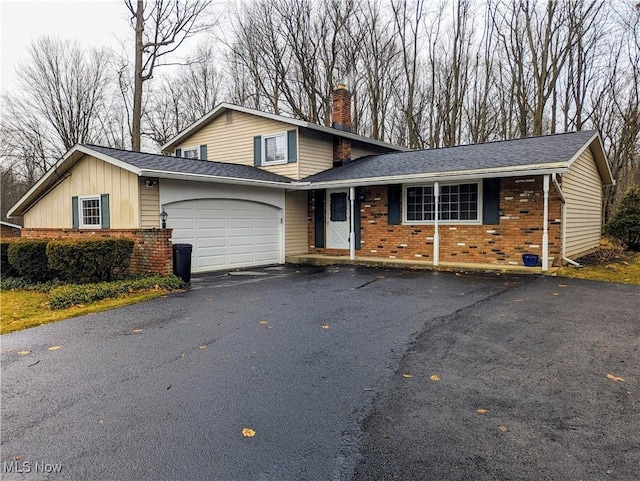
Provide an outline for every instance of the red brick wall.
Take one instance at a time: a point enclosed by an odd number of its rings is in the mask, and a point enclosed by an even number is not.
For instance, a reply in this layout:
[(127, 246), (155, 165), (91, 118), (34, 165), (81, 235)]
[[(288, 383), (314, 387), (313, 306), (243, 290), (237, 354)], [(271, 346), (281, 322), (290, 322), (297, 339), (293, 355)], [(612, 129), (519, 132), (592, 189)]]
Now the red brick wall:
[(88, 239), (99, 237), (105, 237), (128, 238), (134, 240), (135, 244), (130, 263), (129, 272), (133, 274), (149, 273), (153, 274), (170, 275), (173, 271), (173, 250), (171, 241), (172, 229), (58, 229), (36, 228), (25, 228), (21, 230), (23, 238), (43, 238), (54, 239), (65, 238)]
[[(542, 258), (543, 205), (542, 176), (535, 177), (509, 178), (500, 179), (500, 207), (502, 215), (498, 225), (439, 224), (440, 262), (513, 264), (522, 265), (522, 253), (538, 254)], [(388, 225), (387, 186), (363, 187), (365, 198), (361, 204), (361, 249), (356, 252), (356, 256), (414, 260), (433, 260), (434, 225)], [(556, 191), (550, 185), (549, 200), (549, 257), (555, 257), (554, 264), (560, 263), (561, 247), (561, 201)], [(313, 195), (309, 195), (309, 239), (310, 253), (347, 255), (348, 250), (320, 249), (314, 247), (314, 214)]]

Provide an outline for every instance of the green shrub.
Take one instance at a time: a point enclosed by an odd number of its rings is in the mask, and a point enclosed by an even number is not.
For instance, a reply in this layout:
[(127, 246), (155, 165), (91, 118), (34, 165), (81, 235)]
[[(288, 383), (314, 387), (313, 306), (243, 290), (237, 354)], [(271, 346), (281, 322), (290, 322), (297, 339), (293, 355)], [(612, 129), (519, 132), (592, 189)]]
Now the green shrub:
[(11, 243), (16, 242), (16, 239), (8, 240), (10, 239), (0, 239), (0, 273), (2, 277), (14, 277), (18, 275), (18, 272), (13, 268), (9, 262), (8, 257), (8, 249)]
[(640, 184), (628, 190), (622, 200), (616, 212), (605, 228), (605, 234), (614, 238), (625, 245), (630, 249), (636, 250), (640, 250)]
[(75, 239), (53, 240), (48, 244), (46, 249), (50, 267), (56, 270), (61, 278), (68, 282), (81, 283), (108, 281), (122, 276), (128, 267), (135, 242), (131, 239), (105, 238), (103, 239)]
[(7, 277), (3, 275), (0, 281), (0, 290), (22, 290), (35, 291), (44, 293), (48, 293), (53, 288), (63, 285), (62, 281), (55, 279), (45, 282), (35, 282), (23, 277)]
[(173, 276), (163, 277), (158, 275), (110, 282), (105, 282), (79, 285), (75, 284), (66, 285), (52, 289), (49, 294), (49, 304), (52, 309), (63, 309), (80, 304), (85, 304), (107, 298), (113, 298), (119, 295), (147, 289), (157, 289), (172, 290), (179, 289), (184, 287), (184, 283), (180, 278)]
[(28, 280), (36, 282), (45, 282), (54, 278), (56, 272), (49, 267), (46, 249), (49, 240), (45, 239), (22, 239), (18, 241), (10, 243), (7, 250), (9, 262), (19, 275), (27, 278)]

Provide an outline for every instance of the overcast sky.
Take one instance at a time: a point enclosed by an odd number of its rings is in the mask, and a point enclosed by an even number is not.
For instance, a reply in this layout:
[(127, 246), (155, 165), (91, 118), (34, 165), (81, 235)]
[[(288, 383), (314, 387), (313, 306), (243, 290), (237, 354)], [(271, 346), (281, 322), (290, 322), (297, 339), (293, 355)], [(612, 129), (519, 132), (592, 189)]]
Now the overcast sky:
[(3, 90), (10, 90), (13, 86), (16, 65), (27, 57), (27, 48), (31, 41), (42, 35), (57, 36), (64, 39), (79, 39), (83, 44), (97, 47), (108, 46), (119, 50), (119, 40), (127, 40), (134, 34), (129, 26), (127, 11), (123, 0), (0, 0), (0, 25), (1, 81)]

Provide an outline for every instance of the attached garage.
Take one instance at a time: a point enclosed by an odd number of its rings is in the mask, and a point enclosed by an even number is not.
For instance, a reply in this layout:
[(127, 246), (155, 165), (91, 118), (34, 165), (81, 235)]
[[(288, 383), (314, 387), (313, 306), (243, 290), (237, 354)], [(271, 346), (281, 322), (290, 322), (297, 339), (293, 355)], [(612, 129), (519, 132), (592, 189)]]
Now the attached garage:
[(172, 242), (193, 244), (192, 273), (281, 263), (282, 246), (281, 226), (282, 213), (281, 209), (264, 203), (232, 199), (194, 199), (165, 204), (164, 208), (168, 214), (167, 226), (173, 229)]

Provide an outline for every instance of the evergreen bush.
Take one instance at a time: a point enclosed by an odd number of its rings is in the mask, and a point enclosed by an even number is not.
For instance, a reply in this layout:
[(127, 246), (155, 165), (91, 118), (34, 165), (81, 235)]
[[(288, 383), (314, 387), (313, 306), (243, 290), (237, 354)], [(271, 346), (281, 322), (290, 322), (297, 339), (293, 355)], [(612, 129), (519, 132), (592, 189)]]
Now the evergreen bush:
[(73, 283), (85, 283), (107, 281), (121, 277), (127, 271), (134, 245), (134, 241), (130, 239), (112, 238), (104, 238), (102, 239), (67, 239), (50, 241), (46, 250), (49, 261), (49, 266), (57, 271), (61, 279)]
[(55, 277), (55, 271), (50, 268), (47, 256), (46, 248), (49, 240), (45, 239), (22, 239), (10, 243), (7, 250), (7, 256), (10, 264), (20, 276), (24, 277), (33, 282), (47, 282)]
[(635, 250), (640, 250), (640, 185), (636, 185), (627, 191), (611, 220), (607, 224), (605, 228), (605, 234), (616, 239), (630, 249)]

